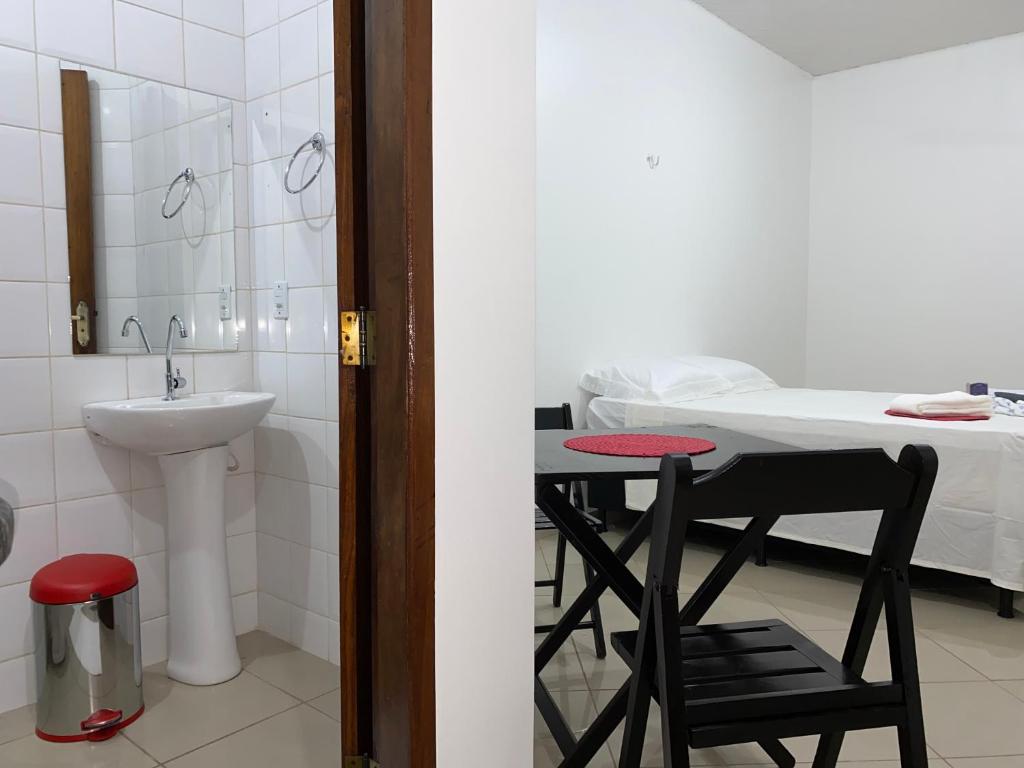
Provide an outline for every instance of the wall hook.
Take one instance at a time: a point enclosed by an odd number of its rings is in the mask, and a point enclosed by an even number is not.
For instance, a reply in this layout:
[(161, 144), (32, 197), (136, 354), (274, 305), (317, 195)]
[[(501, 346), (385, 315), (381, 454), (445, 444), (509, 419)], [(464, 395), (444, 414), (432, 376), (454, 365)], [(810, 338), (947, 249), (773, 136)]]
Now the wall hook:
[(660, 163), (660, 156), (658, 155), (649, 154), (646, 158), (648, 164), (651, 170), (655, 169)]

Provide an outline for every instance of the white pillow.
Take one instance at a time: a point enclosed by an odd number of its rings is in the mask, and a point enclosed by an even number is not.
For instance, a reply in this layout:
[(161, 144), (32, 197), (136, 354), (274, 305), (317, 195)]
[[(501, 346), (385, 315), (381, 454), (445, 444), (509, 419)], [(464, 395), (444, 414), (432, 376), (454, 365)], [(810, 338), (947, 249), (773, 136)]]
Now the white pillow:
[(777, 383), (763, 372), (755, 367), (741, 361), (711, 356), (688, 355), (678, 358), (687, 363), (704, 369), (728, 380), (732, 386), (729, 393), (736, 394), (773, 389), (779, 388)]
[(653, 358), (635, 358), (616, 361), (602, 367), (589, 369), (580, 377), (579, 386), (584, 390), (598, 395), (622, 399), (658, 402), (675, 402), (702, 398), (729, 392), (733, 386), (729, 380), (704, 366), (695, 365), (679, 357), (657, 357)]

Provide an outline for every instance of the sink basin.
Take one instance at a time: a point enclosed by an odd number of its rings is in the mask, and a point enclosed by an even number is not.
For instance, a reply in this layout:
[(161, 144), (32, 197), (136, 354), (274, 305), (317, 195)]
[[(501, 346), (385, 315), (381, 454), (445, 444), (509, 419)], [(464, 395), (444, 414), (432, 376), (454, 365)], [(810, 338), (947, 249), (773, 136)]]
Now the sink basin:
[(229, 392), (186, 395), (170, 402), (156, 397), (83, 405), (83, 415), (88, 430), (104, 441), (156, 456), (164, 479), (167, 506), (168, 638), (167, 674), (174, 679), (193, 685), (213, 685), (233, 678), (242, 670), (234, 630), (225, 533), (225, 480), (229, 462), (228, 441), (254, 428), (271, 409), (276, 396), (271, 393)]
[(83, 415), (87, 429), (104, 440), (123, 447), (153, 455), (180, 453), (222, 445), (255, 427), (269, 411), (275, 400), (273, 393), (227, 392), (186, 395), (170, 402), (158, 397), (95, 403), (83, 405)]

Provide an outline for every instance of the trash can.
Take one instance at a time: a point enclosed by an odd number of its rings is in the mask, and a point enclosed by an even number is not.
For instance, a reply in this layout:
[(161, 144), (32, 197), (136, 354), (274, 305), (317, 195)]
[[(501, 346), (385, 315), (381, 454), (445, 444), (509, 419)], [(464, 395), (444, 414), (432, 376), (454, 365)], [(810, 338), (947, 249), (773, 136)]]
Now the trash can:
[(137, 572), (133, 563), (124, 557), (102, 554), (83, 554), (64, 557), (40, 569), (31, 580), (30, 595), (33, 605), (36, 671), (38, 690), (36, 734), (43, 740), (59, 742), (106, 740), (134, 721), (143, 713), (142, 672)]

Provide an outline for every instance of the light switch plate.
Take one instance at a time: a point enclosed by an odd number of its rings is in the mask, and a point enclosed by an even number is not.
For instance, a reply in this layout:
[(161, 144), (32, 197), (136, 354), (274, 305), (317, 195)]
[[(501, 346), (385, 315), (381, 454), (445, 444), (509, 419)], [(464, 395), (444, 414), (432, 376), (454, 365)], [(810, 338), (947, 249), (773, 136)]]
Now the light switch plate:
[(220, 320), (230, 320), (232, 315), (231, 298), (231, 285), (219, 285), (218, 299)]
[(288, 285), (287, 281), (275, 281), (272, 291), (273, 318), (278, 319), (288, 319), (289, 315), (288, 304), (289, 304)]

